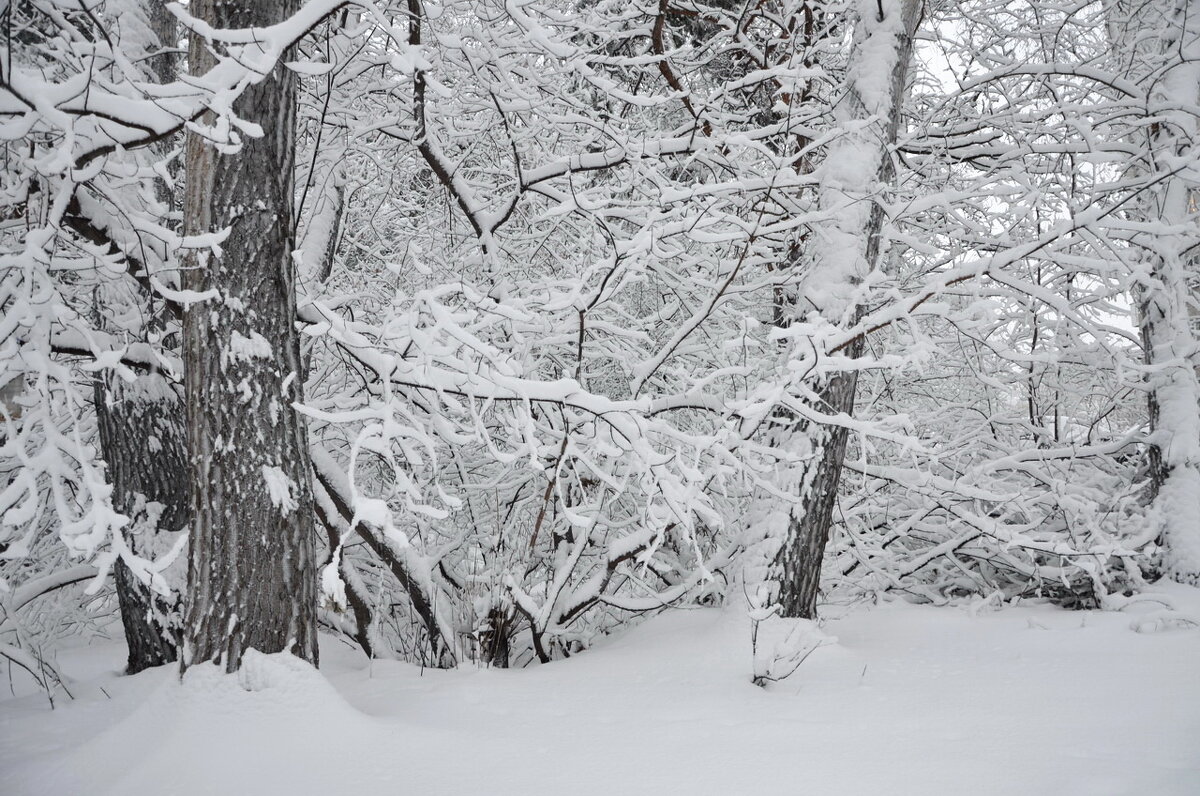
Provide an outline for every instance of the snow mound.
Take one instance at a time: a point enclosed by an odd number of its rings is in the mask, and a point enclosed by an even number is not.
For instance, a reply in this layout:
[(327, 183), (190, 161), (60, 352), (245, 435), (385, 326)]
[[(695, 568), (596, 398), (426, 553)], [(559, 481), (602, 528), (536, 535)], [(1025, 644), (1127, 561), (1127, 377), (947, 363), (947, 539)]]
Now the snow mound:
[(348, 787), (379, 787), (378, 777), (360, 776), (347, 764), (346, 749), (362, 748), (376, 734), (376, 721), (351, 708), (313, 666), (287, 653), (268, 655), (248, 650), (240, 671), (229, 675), (213, 663), (192, 667), (181, 681), (173, 676), (163, 683), (131, 715), (69, 753), (51, 776), (26, 783), (21, 793), (159, 794), (163, 796), (226, 793), (337, 793)]
[(824, 633), (815, 621), (804, 619), (772, 616), (764, 620), (753, 623), (751, 637), (754, 671), (753, 683), (764, 686), (784, 680), (789, 677), (819, 648), (831, 646), (837, 643), (837, 638)]

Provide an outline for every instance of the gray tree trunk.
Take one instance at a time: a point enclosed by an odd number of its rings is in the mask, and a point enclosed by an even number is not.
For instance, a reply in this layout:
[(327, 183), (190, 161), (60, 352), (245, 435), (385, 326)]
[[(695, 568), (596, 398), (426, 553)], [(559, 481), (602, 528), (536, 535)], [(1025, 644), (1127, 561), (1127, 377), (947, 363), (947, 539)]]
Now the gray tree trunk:
[[(173, 387), (158, 373), (140, 375), (133, 384), (125, 384), (118, 379), (109, 384), (102, 380), (95, 382), (94, 399), (100, 445), (114, 493), (114, 508), (131, 518), (132, 527), (123, 534), (126, 545), (136, 554), (151, 558), (161, 551), (156, 538), (160, 532), (176, 532), (187, 526), (190, 502), (183, 407)], [(131, 674), (176, 660), (179, 639), (178, 596), (164, 597), (137, 578), (120, 558), (114, 565), (114, 577), (128, 649), (127, 672)], [(145, 503), (158, 503), (162, 507), (155, 523), (148, 523)]]
[[(914, 36), (921, 17), (922, 0), (897, 0), (879, 4), (879, 17), (870, 14), (859, 21), (853, 46), (848, 90), (836, 117), (845, 124), (874, 119), (875, 123), (855, 133), (847, 132), (827, 150), (825, 167), (842, 171), (821, 190), (820, 203), (830, 216), (824, 240), (811, 244), (819, 248), (806, 281), (826, 289), (832, 280), (846, 280), (852, 289), (876, 266), (880, 253), (880, 236), (884, 219), (882, 207), (872, 199), (876, 184), (886, 183), (893, 178), (890, 148), (896, 141)], [(847, 427), (832, 425), (817, 429), (805, 428), (814, 444), (815, 458), (802, 482), (798, 505), (790, 511), (786, 536), (773, 562), (779, 589), (777, 600), (783, 617), (814, 618), (824, 552), (831, 528), (848, 436)], [(829, 375), (817, 389), (817, 409), (827, 414), (853, 414), (858, 372), (845, 371)], [(836, 298), (820, 304), (808, 301), (822, 316), (835, 323), (857, 323), (863, 308), (841, 304)], [(860, 81), (877, 94), (876, 85), (890, 84), (887, 98), (867, 104), (857, 87)], [(826, 250), (852, 246), (858, 254), (856, 266), (847, 277), (839, 259), (842, 252)], [(865, 341), (859, 336), (841, 353), (853, 359), (861, 356)], [(868, 174), (844, 164), (873, 161), (875, 165)], [(880, 58), (878, 48), (882, 39), (890, 47), (890, 59)], [(861, 212), (865, 202), (869, 202), (869, 213)], [(801, 286), (800, 303), (807, 301)]]
[[(157, 552), (157, 533), (179, 531), (187, 525), (190, 505), (183, 406), (176, 391), (159, 373), (141, 374), (133, 384), (101, 378), (94, 383), (94, 401), (101, 452), (114, 493), (114, 507), (135, 522), (125, 534), (125, 544), (136, 554), (151, 557)], [(160, 596), (134, 574), (120, 558), (115, 562), (113, 573), (128, 648), (127, 673), (132, 674), (176, 660), (179, 637), (179, 595)], [(146, 2), (142, 9), (154, 40), (146, 42), (145, 49), (131, 54), (146, 58), (151, 76), (160, 83), (168, 83), (176, 77), (177, 22), (162, 3)], [(156, 527), (145, 527), (139, 515), (139, 498), (163, 506)], [(166, 182), (156, 183), (157, 198), (170, 208), (173, 199)], [(166, 156), (173, 142), (163, 142), (151, 148), (154, 157)]]
[(1195, 285), (1200, 246), (1196, 209), (1200, 199), (1200, 181), (1178, 166), (1195, 160), (1200, 141), (1200, 124), (1192, 110), (1200, 101), (1200, 10), (1194, 0), (1112, 0), (1105, 4), (1116, 70), (1145, 88), (1150, 124), (1148, 130), (1134, 126), (1128, 139), (1145, 147), (1144, 156), (1132, 160), (1127, 172), (1136, 179), (1154, 178), (1132, 205), (1134, 218), (1149, 230), (1132, 238), (1145, 269), (1134, 285), (1146, 368), (1148, 422), (1151, 431), (1148, 449), (1149, 501), (1160, 528), (1164, 574), (1181, 582), (1200, 586), (1200, 360), (1196, 355), (1199, 298)]
[[(304, 371), (295, 324), (295, 272), (292, 227), (296, 81), (293, 74), (279, 65), (266, 79), (247, 88), (232, 107), (239, 118), (262, 126), (261, 138), (246, 138), (239, 153), (224, 156), (194, 133), (188, 135), (185, 231), (190, 235), (230, 228), (219, 255), (209, 252), (193, 257), (184, 277), (184, 288), (200, 291), (216, 288), (222, 298), (191, 305), (184, 315), (184, 353), (193, 503), (183, 666), (211, 660), (234, 672), (248, 648), (270, 653), (286, 650), (316, 664), (317, 586), (310, 467), (305, 425), (293, 405), (303, 399)], [(218, 29), (261, 27), (279, 23), (297, 9), (293, 0), (235, 3), (228, 0), (194, 0), (188, 11)], [(200, 37), (192, 35), (189, 61), (193, 74), (203, 74), (215, 61)]]
[(1156, 124), (1149, 141), (1152, 166), (1162, 178), (1142, 201), (1146, 222), (1164, 224), (1168, 229), (1155, 231), (1144, 246), (1151, 262), (1148, 277), (1142, 280), (1139, 311), (1148, 375), (1148, 417), (1151, 430), (1150, 463), (1154, 506), (1161, 523), (1165, 574), (1180, 582), (1200, 586), (1200, 376), (1196, 354), (1198, 297), (1194, 288), (1200, 238), (1197, 229), (1197, 205), (1200, 201), (1200, 182), (1175, 164), (1194, 161), (1200, 144), (1200, 125), (1192, 109), (1200, 102), (1200, 7), (1188, 0), (1172, 0), (1136, 8), (1131, 21), (1143, 25), (1137, 38), (1161, 49), (1148, 59), (1152, 71), (1142, 79), (1150, 83), (1151, 110), (1163, 121)]
[[(839, 483), (847, 444), (848, 430), (843, 426), (824, 426), (811, 431), (819, 453), (811, 467), (815, 468), (801, 501), (789, 516), (787, 537), (775, 560), (780, 587), (778, 598), (781, 616), (815, 619), (824, 552), (832, 525)], [(819, 390), (821, 411), (833, 414), (853, 414), (857, 372), (851, 371), (832, 375)], [(846, 354), (852, 357), (860, 356), (863, 348), (862, 340), (857, 340)]]

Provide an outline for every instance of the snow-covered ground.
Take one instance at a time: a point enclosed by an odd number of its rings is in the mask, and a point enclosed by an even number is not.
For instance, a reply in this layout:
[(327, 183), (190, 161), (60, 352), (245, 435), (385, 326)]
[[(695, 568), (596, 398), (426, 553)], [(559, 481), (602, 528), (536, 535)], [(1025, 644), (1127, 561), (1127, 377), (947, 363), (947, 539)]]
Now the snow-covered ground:
[[(1018, 606), (996, 611), (892, 604), (851, 609), (823, 629), (838, 641), (817, 649), (789, 679), (766, 690), (752, 686), (748, 623), (734, 609), (670, 612), (571, 660), (520, 670), (424, 671), (394, 662), (369, 662), (336, 642), (325, 643), (320, 674), (287, 656), (252, 656), (240, 677), (222, 677), (210, 668), (194, 670), (181, 687), (173, 669), (119, 677), (123, 648), (112, 644), (65, 652), (58, 661), (74, 678), (75, 700), (60, 698), (51, 711), (44, 696), (20, 692), (0, 704), (0, 792), (8, 794), (163, 796), (170, 794), (777, 794), (1087, 794), (1200, 794), (1200, 631), (1183, 623), (1162, 623), (1139, 613), (1068, 612), (1045, 606)], [(1200, 614), (1200, 590), (1171, 586), (1171, 597), (1187, 614)]]

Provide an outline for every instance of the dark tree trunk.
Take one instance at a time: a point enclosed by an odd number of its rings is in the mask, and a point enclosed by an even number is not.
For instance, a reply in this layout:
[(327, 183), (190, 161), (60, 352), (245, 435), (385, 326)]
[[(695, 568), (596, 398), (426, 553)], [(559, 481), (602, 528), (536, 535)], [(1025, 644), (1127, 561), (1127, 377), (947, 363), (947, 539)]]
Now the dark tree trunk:
[[(843, 426), (823, 426), (816, 430), (819, 440), (819, 452), (814, 472), (799, 506), (789, 516), (787, 538), (776, 559), (780, 589), (778, 599), (781, 616), (814, 619), (824, 552), (831, 530), (849, 430)], [(855, 371), (834, 374), (819, 391), (821, 411), (830, 414), (853, 414), (857, 376)], [(856, 357), (862, 354), (862, 341), (858, 340), (852, 346), (848, 356)]]
[[(96, 381), (93, 395), (101, 450), (114, 491), (114, 508), (131, 518), (131, 525), (123, 533), (125, 543), (133, 553), (149, 558), (160, 552), (156, 534), (181, 530), (187, 525), (190, 503), (183, 409), (175, 389), (159, 373), (141, 375), (134, 383)], [(127, 672), (131, 674), (177, 660), (179, 595), (163, 596), (138, 579), (120, 558), (114, 565), (114, 577), (128, 649)], [(148, 523), (147, 502), (162, 505), (156, 523)]]
[[(788, 617), (814, 618), (824, 552), (830, 534), (849, 430), (844, 426), (832, 425), (810, 431), (816, 452), (810, 473), (801, 480), (803, 490), (789, 516), (787, 534), (773, 562), (779, 585), (778, 601), (781, 615)], [(913, 41), (921, 16), (922, 0), (902, 0), (892, 12), (903, 15), (903, 26), (889, 30), (879, 28), (884, 24), (882, 4), (879, 18), (859, 20), (872, 37), (890, 36), (895, 58), (889, 75), (858, 75), (856, 79), (871, 82), (881, 77), (890, 82), (889, 108), (866, 108), (854, 84), (845, 95), (843, 121), (856, 122), (883, 118), (884, 124), (874, 123), (871, 144), (880, 159), (875, 181), (884, 185), (894, 178), (890, 149), (896, 139)], [(862, 273), (850, 277), (851, 284), (856, 284), (878, 264), (884, 215), (882, 206), (874, 201), (864, 223), (849, 197), (861, 193), (858, 201), (871, 201), (873, 186), (840, 184), (833, 185), (832, 226), (840, 233), (839, 244), (861, 246)], [(845, 371), (832, 374), (817, 388), (817, 408), (824, 413), (853, 415), (858, 372)], [(846, 310), (817, 307), (831, 322), (856, 324), (862, 315), (862, 306)], [(866, 343), (860, 335), (840, 353), (850, 358), (860, 357)], [(815, 276), (819, 283), (831, 276), (817, 269)], [(853, 157), (857, 154), (852, 150), (828, 157)], [(857, 60), (852, 50), (851, 63)], [(860, 43), (856, 34), (855, 50)]]
[[(264, 80), (248, 87), (232, 107), (237, 116), (262, 127), (262, 138), (245, 138), (239, 153), (223, 155), (193, 132), (188, 138), (185, 228), (189, 235), (231, 229), (219, 252), (193, 256), (184, 278), (185, 289), (218, 291), (221, 298), (191, 305), (184, 316), (184, 344), (193, 508), (183, 666), (211, 660), (234, 672), (248, 648), (270, 653), (286, 650), (316, 664), (316, 571), (310, 468), (305, 425), (293, 405), (303, 399), (304, 370), (295, 323), (295, 273), (292, 226), (296, 80), (281, 64)], [(293, 0), (262, 0), (250, 3), (221, 0), (193, 0), (189, 12), (218, 29), (261, 27), (279, 23), (296, 10)], [(203, 74), (215, 61), (200, 37), (192, 35), (189, 60), (193, 74)]]
[(485, 665), (505, 669), (509, 668), (511, 654), (510, 643), (515, 615), (510, 606), (499, 605), (491, 607), (479, 635), (480, 654), (481, 660)]
[(149, 668), (177, 661), (179, 640), (177, 623), (173, 621), (174, 606), (152, 590), (134, 575), (123, 561), (119, 560), (114, 563), (113, 573), (128, 652), (126, 674), (135, 674)]
[[(154, 537), (161, 532), (181, 531), (188, 524), (190, 508), (184, 410), (177, 391), (160, 373), (141, 374), (133, 384), (99, 378), (94, 384), (94, 401), (101, 451), (114, 492), (114, 506), (136, 523), (125, 531), (124, 542), (134, 554), (151, 557), (159, 550)], [(170, 596), (159, 595), (133, 573), (122, 559), (114, 563), (113, 575), (128, 649), (127, 674), (176, 661), (180, 636), (180, 595), (176, 589)], [(150, 76), (161, 84), (176, 78), (177, 21), (162, 2), (147, 2), (143, 9), (157, 43), (149, 48)], [(163, 508), (154, 527), (145, 527), (137, 504), (140, 495), (147, 503), (159, 503)], [(156, 197), (169, 208), (173, 201), (166, 181), (156, 182)], [(164, 158), (174, 143), (167, 140), (151, 148), (155, 156)], [(162, 318), (155, 318), (151, 325), (161, 325)], [(147, 312), (154, 315), (154, 307), (145, 307)]]

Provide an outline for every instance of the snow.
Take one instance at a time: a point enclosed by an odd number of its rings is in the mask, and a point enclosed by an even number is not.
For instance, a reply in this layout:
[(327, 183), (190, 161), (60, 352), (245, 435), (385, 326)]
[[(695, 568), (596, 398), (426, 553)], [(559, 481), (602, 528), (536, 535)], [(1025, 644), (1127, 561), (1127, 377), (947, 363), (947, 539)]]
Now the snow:
[(251, 361), (255, 359), (270, 359), (273, 355), (273, 350), (271, 345), (266, 339), (256, 332), (252, 331), (249, 337), (244, 336), (235, 329), (232, 333), (228, 349), (228, 356), (231, 361)]
[(270, 465), (263, 465), (261, 471), (272, 504), (281, 510), (284, 515), (289, 514), (297, 508), (298, 503), (294, 495), (298, 492), (295, 482), (279, 467)]
[[(55, 711), (14, 674), (18, 696), (0, 703), (0, 764), (7, 794), (391, 794), (400, 792), (446, 794), (828, 793), (833, 794), (1196, 794), (1200, 776), (1200, 682), (1193, 663), (1200, 658), (1200, 630), (1184, 621), (1157, 632), (1136, 632), (1138, 613), (1069, 612), (1046, 606), (939, 608), (898, 603), (850, 608), (824, 624), (822, 642), (789, 678), (764, 690), (751, 685), (750, 628), (742, 610), (673, 611), (568, 660), (518, 670), (424, 670), (391, 661), (369, 662), (337, 641), (323, 638), (321, 673), (288, 656), (248, 655), (243, 672), (229, 677), (208, 666), (191, 669), (182, 684), (171, 666), (130, 677), (117, 676), (124, 649), (113, 644), (63, 651), (59, 664), (76, 678), (73, 701), (59, 695)], [(1179, 608), (1200, 616), (1200, 591), (1173, 583), (1162, 587)]]
[[(1164, 110), (1171, 120), (1158, 135), (1155, 157), (1160, 161), (1159, 172), (1166, 174), (1156, 208), (1163, 224), (1187, 233), (1161, 233), (1151, 248), (1158, 251), (1146, 294), (1146, 324), (1149, 359), (1153, 369), (1148, 375), (1159, 413), (1154, 432), (1168, 473), (1161, 485), (1156, 505), (1165, 523), (1164, 535), (1167, 541), (1167, 573), (1180, 581), (1200, 585), (1200, 383), (1195, 369), (1196, 336), (1193, 330), (1194, 289), (1189, 283), (1195, 243), (1194, 181), (1173, 174), (1172, 154), (1181, 149), (1187, 162), (1195, 159), (1195, 143), (1189, 153), (1186, 147), (1200, 131), (1192, 113)], [(1200, 29), (1195, 15), (1183, 14), (1176, 35), (1182, 60), (1167, 71), (1152, 98), (1164, 101), (1165, 108), (1194, 106), (1200, 99)]]

